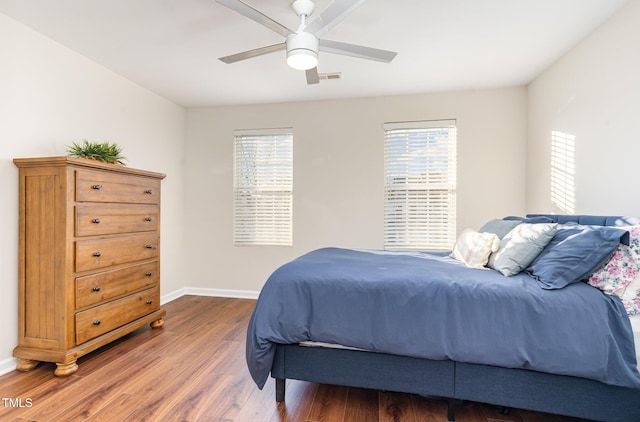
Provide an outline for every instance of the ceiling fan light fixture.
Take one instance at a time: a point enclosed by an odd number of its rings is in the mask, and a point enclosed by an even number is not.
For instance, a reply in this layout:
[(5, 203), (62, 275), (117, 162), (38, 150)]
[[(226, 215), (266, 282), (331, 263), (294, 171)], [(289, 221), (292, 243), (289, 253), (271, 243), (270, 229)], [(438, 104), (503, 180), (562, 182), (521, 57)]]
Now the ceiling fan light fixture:
[(297, 49), (287, 53), (287, 64), (294, 69), (299, 70), (308, 70), (313, 68), (317, 66), (317, 53), (309, 50)]
[(317, 66), (318, 49), (319, 43), (318, 39), (315, 35), (302, 31), (294, 34), (290, 34), (287, 38), (287, 64), (291, 67), (297, 70), (308, 70)]

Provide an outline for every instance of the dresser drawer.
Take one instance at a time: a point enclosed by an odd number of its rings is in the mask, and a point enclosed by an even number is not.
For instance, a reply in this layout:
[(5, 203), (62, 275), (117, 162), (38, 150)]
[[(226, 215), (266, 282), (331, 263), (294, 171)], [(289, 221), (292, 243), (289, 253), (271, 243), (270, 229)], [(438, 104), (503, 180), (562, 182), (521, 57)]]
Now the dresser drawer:
[(76, 201), (81, 202), (96, 202), (129, 203), (159, 204), (160, 198), (160, 180), (137, 176), (114, 174), (81, 170), (76, 171)]
[(157, 285), (159, 281), (158, 262), (153, 260), (153, 262), (135, 265), (121, 269), (103, 272), (93, 275), (76, 278), (76, 309), (86, 308), (127, 294)]
[(107, 239), (79, 240), (75, 242), (75, 258), (76, 272), (80, 272), (90, 270), (103, 268), (119, 264), (124, 264), (141, 260), (156, 258), (158, 255), (159, 235), (157, 233), (148, 235), (120, 237)]
[(157, 205), (107, 204), (98, 206), (92, 205), (80, 205), (76, 207), (76, 236), (85, 236), (111, 234), (140, 232), (145, 231), (159, 231), (158, 223), (159, 209)]
[(154, 287), (96, 307), (83, 311), (77, 313), (75, 317), (76, 329), (76, 343), (80, 344), (110, 331), (141, 317), (159, 309), (159, 289)]

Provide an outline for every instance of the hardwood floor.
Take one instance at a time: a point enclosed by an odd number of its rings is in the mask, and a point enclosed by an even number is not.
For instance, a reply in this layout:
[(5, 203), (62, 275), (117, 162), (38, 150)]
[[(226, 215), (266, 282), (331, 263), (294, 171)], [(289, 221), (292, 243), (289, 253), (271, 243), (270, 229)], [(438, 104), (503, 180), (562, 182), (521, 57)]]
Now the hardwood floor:
[[(359, 422), (381, 421), (446, 422), (446, 406), (444, 402), (413, 395), (291, 381), (287, 383), (286, 402), (278, 405), (275, 401), (274, 383), (271, 379), (261, 392), (253, 383), (246, 368), (244, 355), (246, 326), (255, 301), (249, 300), (191, 296), (184, 296), (163, 306), (168, 312), (164, 328), (153, 330), (146, 327), (80, 359), (78, 371), (65, 379), (53, 376), (54, 364), (43, 363), (30, 372), (23, 373), (15, 371), (0, 377), (0, 420), (4, 422), (125, 421), (195, 421), (218, 422), (244, 421)], [(497, 408), (475, 403), (463, 403), (455, 410), (457, 422), (566, 422), (579, 420), (512, 408), (506, 417)]]

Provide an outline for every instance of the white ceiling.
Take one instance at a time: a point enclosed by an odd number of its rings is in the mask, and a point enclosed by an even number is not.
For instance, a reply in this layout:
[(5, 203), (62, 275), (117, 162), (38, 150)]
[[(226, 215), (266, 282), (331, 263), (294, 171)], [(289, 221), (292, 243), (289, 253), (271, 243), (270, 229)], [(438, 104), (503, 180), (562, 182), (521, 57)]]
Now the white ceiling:
[[(318, 72), (342, 72), (342, 80), (326, 80), (317, 85), (307, 85), (304, 72), (288, 68), (283, 51), (232, 64), (220, 62), (219, 57), (284, 41), (280, 35), (210, 0), (0, 0), (0, 11), (140, 85), (180, 105), (187, 107), (291, 101), (477, 89), (525, 85), (620, 9), (629, 0), (368, 0), (322, 38), (396, 51), (399, 55), (389, 64), (320, 52)], [(243, 0), (289, 28), (298, 28), (298, 19), (290, 7), (290, 0)], [(332, 0), (316, 0), (316, 13), (324, 9)]]

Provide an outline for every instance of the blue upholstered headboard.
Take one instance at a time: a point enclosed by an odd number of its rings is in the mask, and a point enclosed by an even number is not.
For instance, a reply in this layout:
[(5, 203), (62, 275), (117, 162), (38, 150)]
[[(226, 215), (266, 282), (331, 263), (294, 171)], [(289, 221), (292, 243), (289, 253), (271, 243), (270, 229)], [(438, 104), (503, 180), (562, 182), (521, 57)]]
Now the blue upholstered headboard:
[(589, 225), (612, 226), (623, 226), (636, 225), (640, 224), (640, 217), (618, 216), (605, 216), (583, 215), (566, 215), (544, 214), (528, 214), (527, 217), (537, 217), (542, 216), (550, 218), (555, 222), (561, 223), (574, 222), (580, 224)]

